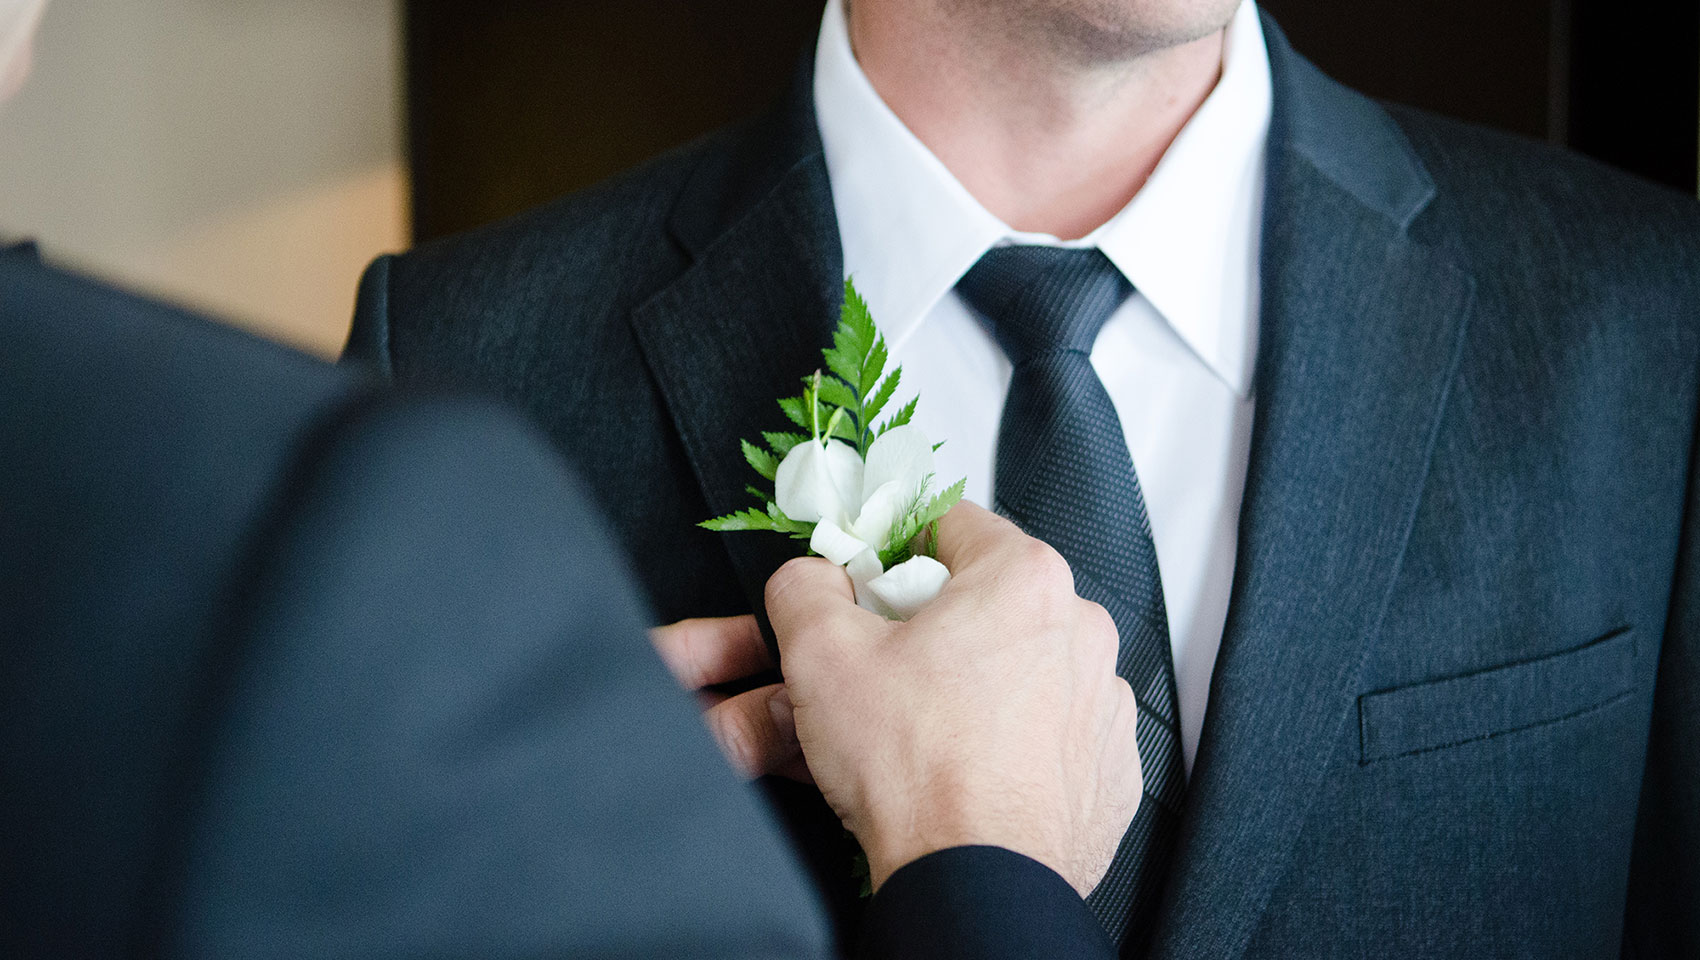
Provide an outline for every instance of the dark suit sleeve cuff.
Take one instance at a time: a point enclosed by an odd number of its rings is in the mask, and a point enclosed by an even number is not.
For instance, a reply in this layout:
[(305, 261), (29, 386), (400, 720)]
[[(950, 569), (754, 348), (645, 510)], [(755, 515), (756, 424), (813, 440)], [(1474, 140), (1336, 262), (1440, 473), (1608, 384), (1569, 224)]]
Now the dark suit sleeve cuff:
[(1064, 956), (1086, 960), (1113, 960), (1113, 946), (1087, 905), (1058, 873), (1030, 858), (996, 846), (965, 846), (943, 850), (918, 859), (895, 872), (872, 899), (863, 924), (859, 954), (862, 960), (920, 960), (981, 960)]

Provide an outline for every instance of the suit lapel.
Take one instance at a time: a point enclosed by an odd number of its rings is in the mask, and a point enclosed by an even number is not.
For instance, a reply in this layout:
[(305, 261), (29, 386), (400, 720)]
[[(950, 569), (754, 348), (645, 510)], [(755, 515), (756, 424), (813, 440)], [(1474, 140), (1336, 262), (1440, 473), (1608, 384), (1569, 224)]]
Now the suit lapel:
[[(802, 376), (822, 365), (820, 350), (829, 344), (841, 297), (842, 259), (831, 193), (812, 111), (811, 65), (806, 62), (790, 94), (774, 112), (710, 151), (685, 188), (670, 221), (675, 236), (693, 257), (684, 274), (636, 309), (630, 320), (646, 359), (661, 390), (713, 516), (754, 504), (744, 487), (761, 481), (740, 454), (739, 438), (760, 441), (759, 431), (792, 429), (774, 401), (800, 391)], [(760, 614), (765, 581), (785, 560), (803, 553), (802, 545), (770, 533), (722, 537), (753, 609)]]
[(1472, 280), (1436, 252), (1412, 240), (1406, 230), (1432, 197), (1433, 186), (1390, 117), (1370, 102), (1334, 84), (1293, 53), (1273, 24), (1265, 20), (1276, 92), (1276, 121), (1271, 133), (1263, 247), (1264, 288), (1257, 376), (1257, 405), (1234, 588), (1153, 957), (1240, 957), (1293, 853), (1294, 844), (1355, 705), (1360, 669), (1390, 594), (1423, 486), (1436, 430), (1456, 366), (1473, 291)]

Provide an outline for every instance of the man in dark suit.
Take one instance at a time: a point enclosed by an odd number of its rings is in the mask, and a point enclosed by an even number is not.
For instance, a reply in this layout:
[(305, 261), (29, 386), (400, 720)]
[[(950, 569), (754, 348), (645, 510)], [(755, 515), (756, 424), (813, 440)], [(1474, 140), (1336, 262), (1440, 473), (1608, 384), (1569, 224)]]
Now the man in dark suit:
[[(693, 524), (741, 505), (748, 477), (735, 438), (778, 427), (773, 407), (827, 343), (845, 270), (906, 278), (898, 258), (926, 260), (952, 289), (906, 301), (904, 282), (868, 292), (882, 324), (957, 331), (904, 363), (939, 370), (942, 356), (990, 357), (980, 381), (1011, 376), (1002, 429), (1030, 414), (1014, 395), (1031, 389), (996, 293), (1016, 263), (978, 270), (1002, 244), (1061, 246), (1105, 232), (1102, 258), (1078, 265), (1122, 299), (1104, 342), (1065, 347), (1095, 363), (1070, 417), (1097, 446), (1063, 459), (1008, 445), (1012, 457), (1103, 464), (1075, 506), (1122, 503), (1146, 573), (1160, 561), (1169, 614), (1135, 587), (1111, 589), (1126, 643), (1150, 643), (1154, 757), (1169, 771), (1156, 844), (1135, 852), (1136, 893), (1117, 923), (1144, 909), (1127, 949), (1153, 956), (1690, 956), (1700, 952), (1700, 554), (1700, 503), (1693, 492), (1700, 312), (1700, 211), (1687, 199), (1554, 149), (1364, 98), (1332, 82), (1290, 48), (1273, 22), (1211, 4), (1014, 0), (949, 7), (912, 0), (856, 0), (847, 13), (832, 3), (817, 60), (773, 112), (519, 219), (376, 262), (366, 277), (348, 352), (402, 382), (472, 382), (523, 404), (584, 466), (658, 612), (670, 619), (760, 611), (761, 587), (795, 547), (779, 538), (714, 538)], [(857, 208), (928, 177), (948, 186), (916, 202), (954, 204), (994, 228), (952, 266), (917, 241), (939, 221), (894, 207), (857, 226)], [(854, 915), (831, 820), (790, 792), (786, 809), (841, 920)], [(1198, 271), (1194, 254), (1155, 271), (1114, 251), (1143, 239), (1240, 260)], [(1094, 536), (1028, 504), (999, 504), (1052, 542)], [(951, 441), (997, 424), (998, 397), (934, 428)], [(1240, 152), (1217, 181), (1196, 145), (1202, 139)], [(1140, 193), (1161, 183), (1170, 202), (1155, 221)], [(893, 154), (859, 154), (858, 130), (891, 143)], [(1066, 554), (1078, 571), (1103, 566), (1101, 548)], [(1199, 307), (1200, 288), (1236, 301), (1238, 311)], [(1176, 423), (1209, 440), (1203, 452), (1168, 434)], [(1217, 82), (1233, 88), (1233, 110), (1211, 108)], [(1175, 274), (1216, 278), (1178, 291), (1163, 286)], [(1108, 234), (1135, 220), (1157, 226), (1133, 238)]]

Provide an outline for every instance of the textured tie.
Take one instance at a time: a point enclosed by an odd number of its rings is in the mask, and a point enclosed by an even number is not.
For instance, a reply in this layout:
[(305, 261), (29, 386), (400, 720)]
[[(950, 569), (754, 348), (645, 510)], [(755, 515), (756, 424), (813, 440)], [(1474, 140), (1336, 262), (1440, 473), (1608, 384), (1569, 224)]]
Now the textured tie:
[(1116, 673), (1129, 681), (1140, 706), (1136, 738), (1144, 777), (1144, 797), (1105, 877), (1086, 901), (1128, 958), (1141, 956), (1148, 942), (1176, 831), (1185, 784), (1167, 619), (1156, 554), (1141, 490), (1117, 413), (1088, 356), (1103, 324), (1132, 291), (1131, 285), (1099, 250), (1016, 246), (990, 250), (958, 284), (959, 295), (978, 312), (1014, 366), (998, 439), (994, 507), (1031, 535), (1052, 545), (1071, 564), (1079, 594), (1106, 607), (1121, 634)]

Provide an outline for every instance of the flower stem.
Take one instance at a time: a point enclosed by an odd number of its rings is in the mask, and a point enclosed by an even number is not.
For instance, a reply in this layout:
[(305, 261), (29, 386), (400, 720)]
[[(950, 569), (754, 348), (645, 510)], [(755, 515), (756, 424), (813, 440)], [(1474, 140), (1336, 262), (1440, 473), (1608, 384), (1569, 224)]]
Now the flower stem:
[(805, 391), (805, 401), (810, 409), (811, 431), (812, 439), (818, 443), (821, 439), (819, 420), (819, 390), (822, 378), (822, 372), (818, 369), (813, 374), (812, 383)]

